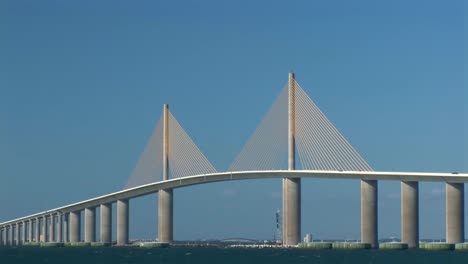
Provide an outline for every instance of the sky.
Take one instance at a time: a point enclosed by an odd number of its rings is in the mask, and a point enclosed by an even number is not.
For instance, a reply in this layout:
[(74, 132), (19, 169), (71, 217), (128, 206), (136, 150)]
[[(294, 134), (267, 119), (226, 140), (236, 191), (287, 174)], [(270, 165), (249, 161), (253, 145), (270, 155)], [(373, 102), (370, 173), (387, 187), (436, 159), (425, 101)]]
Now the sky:
[[(7, 1), (0, 2), (0, 222), (120, 190), (124, 187), (161, 114), (164, 102), (170, 104), (171, 111), (205, 155), (219, 171), (226, 170), (285, 85), (289, 71), (294, 71), (298, 82), (327, 116), (374, 169), (380, 171), (468, 172), (468, 103), (466, 61), (467, 16), (468, 6), (462, 0), (446, 1), (177, 1)], [(174, 239), (201, 239), (241, 237), (271, 239), (274, 233), (276, 208), (281, 208), (281, 179), (268, 179), (207, 184), (174, 190)], [(302, 184), (302, 236), (310, 232), (314, 238), (360, 239), (360, 180), (303, 179)], [(420, 238), (445, 238), (445, 183), (420, 183)], [(400, 182), (383, 180), (379, 185), (379, 237), (400, 237)], [(157, 194), (130, 200), (130, 238), (157, 238)], [(465, 195), (465, 217), (468, 199)]]

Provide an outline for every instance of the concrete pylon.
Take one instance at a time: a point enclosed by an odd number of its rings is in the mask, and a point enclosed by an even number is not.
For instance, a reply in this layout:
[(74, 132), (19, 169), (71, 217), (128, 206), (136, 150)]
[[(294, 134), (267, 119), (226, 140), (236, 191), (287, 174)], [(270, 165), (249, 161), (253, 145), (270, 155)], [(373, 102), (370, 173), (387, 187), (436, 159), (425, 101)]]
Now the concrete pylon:
[(125, 199), (126, 200), (118, 200), (117, 203), (117, 245), (124, 245), (128, 244), (129, 240), (129, 201)]
[[(158, 238), (160, 242), (172, 243), (173, 239), (173, 189), (167, 189), (165, 190), (160, 190), (158, 193)], [(164, 104), (163, 109), (163, 180), (168, 180), (169, 176), (169, 162), (168, 164), (169, 156), (169, 106), (166, 104)]]
[(103, 243), (111, 243), (112, 241), (112, 204), (101, 204), (100, 209), (100, 213), (101, 217), (100, 218), (101, 223), (100, 224), (100, 241)]
[(53, 214), (52, 213), (49, 217), (49, 231), (48, 242), (53, 242), (55, 238), (55, 218)]
[(63, 216), (63, 242), (69, 242), (69, 213), (65, 213)]
[(42, 242), (47, 242), (47, 220), (46, 216), (43, 216), (42, 219), (42, 224), (40, 240)]
[(55, 241), (58, 242), (62, 242), (62, 235), (63, 217), (61, 213), (59, 213), (57, 214), (56, 231), (56, 237)]
[(8, 245), (12, 246), (13, 244), (13, 227), (11, 224), (9, 227), (8, 225), (7, 240), (7, 245)]
[(378, 182), (375, 180), (361, 180), (361, 242), (366, 243), (370, 243), (373, 249), (378, 247)]
[(15, 245), (19, 245), (20, 243), (20, 223), (16, 223), (15, 228)]
[(40, 218), (35, 218), (35, 236), (34, 241), (36, 242), (40, 242)]
[(446, 239), (447, 243), (464, 243), (464, 183), (446, 183)]
[[(296, 245), (300, 242), (301, 236), (301, 182), (300, 178), (283, 178), (282, 194), (283, 196), (283, 245)], [(294, 73), (290, 72), (288, 80), (288, 160), (288, 170), (295, 170), (295, 77)]]
[(86, 208), (85, 211), (85, 242), (95, 242), (96, 238), (96, 218), (95, 213), (96, 209), (94, 208)]
[(21, 224), (22, 227), (21, 234), (22, 232), (21, 237), (21, 244), (24, 244), (26, 241), (26, 221), (23, 221)]
[(401, 240), (403, 243), (407, 243), (409, 248), (417, 248), (419, 244), (419, 186), (418, 182), (414, 181), (402, 181), (401, 184)]
[(27, 237), (28, 242), (32, 242), (33, 238), (33, 224), (32, 219), (29, 219), (27, 223), (28, 223), (28, 239)]
[(73, 211), (75, 212), (70, 212), (69, 217), (69, 230), (70, 242), (81, 242), (81, 212), (79, 211)]

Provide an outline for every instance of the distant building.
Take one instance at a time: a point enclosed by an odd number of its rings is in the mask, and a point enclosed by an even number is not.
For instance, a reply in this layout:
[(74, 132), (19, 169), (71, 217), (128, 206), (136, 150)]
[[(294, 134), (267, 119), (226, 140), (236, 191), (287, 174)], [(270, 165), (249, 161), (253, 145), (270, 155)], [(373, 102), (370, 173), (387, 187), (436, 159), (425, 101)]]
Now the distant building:
[(303, 242), (308, 243), (308, 242), (312, 242), (312, 235), (310, 234), (306, 234), (303, 240)]

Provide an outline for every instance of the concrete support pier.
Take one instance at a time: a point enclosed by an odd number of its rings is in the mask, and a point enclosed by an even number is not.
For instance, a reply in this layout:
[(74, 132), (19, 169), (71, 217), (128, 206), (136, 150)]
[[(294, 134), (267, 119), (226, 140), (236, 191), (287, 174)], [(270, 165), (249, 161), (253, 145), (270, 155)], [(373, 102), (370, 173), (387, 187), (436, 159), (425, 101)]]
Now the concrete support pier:
[(11, 224), (9, 227), (8, 225), (7, 240), (7, 245), (8, 245), (12, 246), (13, 244), (13, 227)]
[(96, 240), (96, 214), (95, 216), (96, 209), (94, 208), (86, 208), (85, 211), (85, 242), (95, 242)]
[(70, 216), (69, 214), (70, 220), (70, 228), (69, 226), (70, 232), (70, 242), (81, 242), (81, 213), (80, 211), (76, 211), (74, 212), (70, 212)]
[(16, 223), (15, 226), (15, 236), (14, 243), (15, 245), (19, 245), (20, 237), (20, 227), (19, 223)]
[(46, 237), (47, 239), (47, 219), (44, 215), (42, 218), (42, 226), (41, 230), (42, 230), (40, 238), (41, 243), (42, 242), (47, 242)]
[(24, 244), (26, 241), (27, 240), (26, 235), (26, 223), (24, 220), (21, 224), (22, 229), (21, 232), (22, 233), (21, 236), (21, 244)]
[[(173, 242), (173, 189), (168, 189), (166, 190), (160, 190), (158, 193), (159, 198), (158, 201), (158, 238), (160, 242), (171, 243)], [(169, 180), (169, 162), (168, 164), (169, 156), (169, 106), (166, 104), (164, 104), (163, 109), (163, 180)]]
[(408, 248), (417, 248), (419, 244), (419, 183), (412, 181), (413, 182), (402, 181), (401, 184), (401, 243), (408, 243)]
[(361, 180), (361, 242), (366, 243), (370, 243), (373, 249), (378, 247), (378, 196), (378, 182), (375, 180)]
[(55, 217), (53, 214), (49, 216), (49, 231), (48, 242), (52, 242), (55, 241)]
[(58, 213), (60, 214), (57, 214), (56, 231), (56, 238), (55, 242), (59, 242), (59, 243), (63, 241), (62, 238), (62, 214)]
[(158, 194), (159, 195), (158, 220), (158, 238), (160, 242), (171, 243), (173, 242), (173, 189), (167, 190), (160, 190)]
[(129, 201), (127, 200), (118, 200), (117, 203), (117, 245), (124, 245), (128, 244), (129, 240)]
[(35, 220), (35, 236), (34, 241), (36, 242), (40, 242), (40, 220), (41, 219), (37, 218)]
[(112, 241), (112, 204), (102, 204), (100, 207), (100, 241), (103, 243), (111, 243)]
[(447, 243), (464, 243), (464, 183), (446, 183), (446, 239)]
[[(301, 240), (301, 182), (300, 178), (283, 178), (282, 194), (283, 198), (283, 245), (297, 245)], [(295, 77), (294, 73), (290, 72), (288, 78), (288, 170), (295, 170)]]
[(65, 213), (63, 217), (63, 242), (69, 242), (69, 213)]
[(33, 223), (31, 218), (27, 223), (28, 223), (28, 231), (27, 229), (28, 235), (28, 239), (27, 237), (28, 242), (32, 242), (33, 240)]

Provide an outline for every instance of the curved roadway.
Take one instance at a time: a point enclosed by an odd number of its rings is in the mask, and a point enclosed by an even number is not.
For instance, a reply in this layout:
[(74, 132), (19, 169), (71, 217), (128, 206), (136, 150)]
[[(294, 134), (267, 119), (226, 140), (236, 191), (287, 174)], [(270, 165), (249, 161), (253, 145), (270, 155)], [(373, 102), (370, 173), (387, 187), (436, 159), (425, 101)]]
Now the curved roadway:
[(285, 177), (290, 178), (305, 178), (352, 179), (375, 180), (393, 180), (418, 181), (462, 183), (468, 182), (468, 173), (433, 173), (411, 172), (380, 172), (334, 171), (300, 170), (295, 170), (291, 171), (285, 170), (270, 170), (268, 171), (242, 171), (205, 174), (184, 177), (157, 182), (123, 190), (98, 197), (49, 210), (1, 223), (0, 226), (12, 223), (19, 222), (54, 213), (65, 213), (96, 207), (102, 204), (113, 203), (118, 200), (135, 198), (157, 192), (163, 189), (171, 189), (206, 183), (236, 180), (281, 178)]

